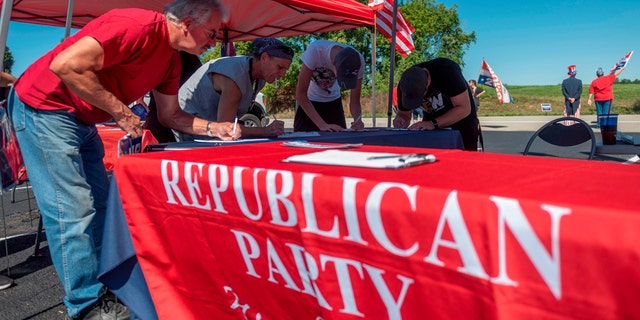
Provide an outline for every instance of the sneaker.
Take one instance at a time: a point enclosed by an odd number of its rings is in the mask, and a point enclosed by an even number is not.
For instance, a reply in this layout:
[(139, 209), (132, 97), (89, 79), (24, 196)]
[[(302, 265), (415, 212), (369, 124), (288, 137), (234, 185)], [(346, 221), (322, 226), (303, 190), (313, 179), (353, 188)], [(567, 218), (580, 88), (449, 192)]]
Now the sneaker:
[(85, 309), (77, 316), (69, 319), (75, 320), (79, 319), (86, 320), (130, 320), (130, 314), (129, 309), (118, 301), (117, 297), (109, 291), (107, 293), (103, 294), (97, 302)]
[(0, 290), (2, 290), (11, 287), (11, 286), (13, 283), (13, 279), (3, 275), (0, 275)]

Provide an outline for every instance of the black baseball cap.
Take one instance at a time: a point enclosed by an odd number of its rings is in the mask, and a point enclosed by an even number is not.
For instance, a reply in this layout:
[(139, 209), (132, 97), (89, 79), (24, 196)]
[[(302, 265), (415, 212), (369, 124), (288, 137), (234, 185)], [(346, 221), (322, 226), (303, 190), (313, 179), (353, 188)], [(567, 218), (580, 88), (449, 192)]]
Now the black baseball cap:
[(356, 50), (351, 47), (345, 47), (338, 52), (334, 58), (334, 65), (336, 69), (336, 78), (339, 86), (344, 89), (352, 89), (356, 87), (358, 82), (358, 75), (361, 65), (360, 54)]
[(401, 90), (402, 105), (398, 105), (399, 109), (406, 111), (415, 109), (421, 106), (422, 103), (427, 90), (428, 74), (425, 69), (415, 66), (413, 66), (403, 72), (397, 87)]

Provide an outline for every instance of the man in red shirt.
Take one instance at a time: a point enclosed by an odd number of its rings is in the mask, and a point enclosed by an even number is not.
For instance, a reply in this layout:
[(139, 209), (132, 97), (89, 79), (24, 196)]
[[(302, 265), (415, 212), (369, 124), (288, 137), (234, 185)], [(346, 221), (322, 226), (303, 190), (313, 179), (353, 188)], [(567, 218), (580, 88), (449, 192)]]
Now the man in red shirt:
[(589, 90), (588, 105), (592, 105), (592, 97), (594, 97), (597, 113), (599, 115), (607, 114), (611, 113), (612, 104), (614, 97), (612, 85), (615, 81), (617, 76), (627, 67), (625, 66), (610, 74), (605, 76), (602, 68), (598, 68), (596, 72), (597, 78), (591, 82)]
[(68, 309), (68, 317), (75, 319), (104, 319), (108, 318), (129, 319), (127, 308), (113, 300), (97, 278), (109, 183), (103, 162), (104, 148), (94, 124), (113, 119), (122, 130), (134, 137), (142, 136), (140, 118), (127, 107), (130, 103), (152, 90), (157, 103), (159, 121), (168, 127), (195, 134), (214, 136), (227, 140), (241, 136), (240, 130), (233, 132), (233, 123), (214, 123), (183, 112), (179, 107), (177, 97), (181, 67), (179, 50), (199, 55), (215, 44), (215, 37), (222, 21), (226, 19), (227, 9), (217, 0), (175, 0), (165, 6), (164, 13), (132, 8), (112, 10), (97, 18), (32, 64), (17, 81), (8, 104), (24, 160), (38, 205), (41, 212), (53, 263), (65, 290), (64, 302)]

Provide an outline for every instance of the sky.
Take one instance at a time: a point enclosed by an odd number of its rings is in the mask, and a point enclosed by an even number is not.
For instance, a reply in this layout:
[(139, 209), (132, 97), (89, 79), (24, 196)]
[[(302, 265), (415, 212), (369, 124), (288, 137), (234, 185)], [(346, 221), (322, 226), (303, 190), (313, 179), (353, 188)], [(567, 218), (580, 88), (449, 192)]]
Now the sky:
[(7, 39), (7, 45), (12, 53), (15, 61), (12, 71), (12, 75), (19, 76), (26, 70), (26, 68), (40, 57), (50, 50), (61, 41), (65, 35), (65, 31), (64, 27), (54, 27), (31, 24), (14, 22), (10, 22)]
[[(477, 40), (469, 46), (464, 57), (463, 75), (468, 79), (477, 79), (483, 57), (506, 87), (510, 85), (559, 85), (567, 76), (567, 66), (576, 64), (578, 73), (576, 77), (589, 84), (596, 76), (595, 72), (598, 67), (608, 70), (629, 51), (639, 50), (638, 57), (633, 56), (619, 78), (632, 80), (640, 79), (640, 35), (638, 27), (640, 23), (640, 7), (635, 0), (575, 0), (571, 1), (553, 0), (522, 1), (514, 0), (477, 1), (461, 0), (438, 0), (448, 7), (456, 5), (462, 28), (466, 32), (475, 31)], [(15, 62), (12, 72), (17, 77), (35, 60), (59, 43), (64, 36), (64, 28), (10, 22), (7, 44), (14, 56)]]
[(640, 22), (640, 7), (637, 0), (537, 0), (531, 1), (509, 0), (483, 1), (455, 0), (439, 0), (448, 8), (454, 5), (459, 6), (457, 10), (461, 25), (465, 32), (476, 31), (476, 42), (470, 45), (464, 57), (463, 75), (468, 79), (477, 79), (483, 57), (505, 86), (514, 85), (551, 85), (560, 84), (567, 77), (568, 65), (576, 65), (577, 77), (587, 84), (597, 77), (595, 73), (598, 67), (608, 70), (628, 52), (637, 50), (625, 69), (618, 78), (631, 80), (640, 79), (640, 35), (638, 26)]

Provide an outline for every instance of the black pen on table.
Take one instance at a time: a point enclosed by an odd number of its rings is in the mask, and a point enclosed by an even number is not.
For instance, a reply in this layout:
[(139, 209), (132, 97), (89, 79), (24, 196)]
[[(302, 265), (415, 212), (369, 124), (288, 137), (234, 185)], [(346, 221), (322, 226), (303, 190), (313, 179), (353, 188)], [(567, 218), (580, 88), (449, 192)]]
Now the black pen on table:
[(386, 159), (397, 158), (402, 161), (406, 161), (406, 160), (414, 158), (422, 160), (428, 162), (432, 162), (436, 160), (435, 156), (431, 154), (401, 154), (397, 155), (391, 155), (373, 156), (366, 159), (369, 160), (373, 160)]

